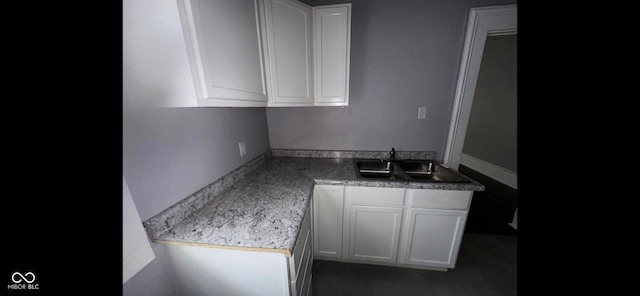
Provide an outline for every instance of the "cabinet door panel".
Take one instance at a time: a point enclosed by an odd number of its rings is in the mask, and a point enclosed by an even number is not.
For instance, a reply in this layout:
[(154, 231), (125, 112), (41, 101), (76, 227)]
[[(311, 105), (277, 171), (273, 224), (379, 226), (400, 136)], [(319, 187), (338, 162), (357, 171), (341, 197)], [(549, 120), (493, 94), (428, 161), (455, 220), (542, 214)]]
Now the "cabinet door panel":
[(312, 105), (313, 101), (312, 42), (311, 37), (311, 8), (297, 1), (285, 0), (266, 0), (265, 5), (266, 30), (269, 56), (271, 96), (270, 103), (285, 105), (298, 104)]
[(313, 203), (314, 217), (314, 253), (318, 256), (333, 257), (340, 258), (342, 254), (343, 206), (343, 186), (316, 185), (314, 191)]
[(314, 8), (315, 55), (316, 90), (315, 99), (317, 105), (348, 105), (350, 56), (350, 14), (351, 4), (341, 5)]
[(397, 254), (400, 227), (402, 212), (402, 208), (388, 208), (364, 206), (350, 206), (349, 254), (349, 259), (354, 259), (395, 263)]
[(187, 46), (191, 61), (196, 82), (196, 88), (199, 98), (199, 104), (207, 106), (224, 105), (233, 105), (235, 101), (250, 101), (267, 103), (266, 84), (262, 52), (262, 44), (257, 0), (183, 0), (184, 9), (183, 20), (188, 41)]
[(409, 213), (410, 217), (407, 233), (407, 242), (404, 254), (404, 263), (411, 264), (446, 267), (453, 268), (455, 264), (461, 241), (468, 212), (458, 211), (432, 210), (426, 209), (410, 209)]
[(305, 213), (301, 227), (293, 249), (290, 259), (291, 264), (290, 269), (292, 278), (295, 278), (299, 273), (301, 268), (304, 261), (303, 256), (311, 248), (310, 244), (312, 232), (311, 229), (311, 205)]

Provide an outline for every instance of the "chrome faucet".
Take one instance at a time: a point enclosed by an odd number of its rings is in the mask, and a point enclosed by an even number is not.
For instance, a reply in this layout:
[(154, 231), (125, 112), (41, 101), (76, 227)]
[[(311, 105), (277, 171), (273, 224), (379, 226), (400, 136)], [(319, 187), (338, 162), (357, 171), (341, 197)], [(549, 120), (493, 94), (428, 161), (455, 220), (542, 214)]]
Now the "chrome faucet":
[(390, 156), (390, 160), (395, 160), (395, 150), (393, 146), (390, 152), (389, 151)]

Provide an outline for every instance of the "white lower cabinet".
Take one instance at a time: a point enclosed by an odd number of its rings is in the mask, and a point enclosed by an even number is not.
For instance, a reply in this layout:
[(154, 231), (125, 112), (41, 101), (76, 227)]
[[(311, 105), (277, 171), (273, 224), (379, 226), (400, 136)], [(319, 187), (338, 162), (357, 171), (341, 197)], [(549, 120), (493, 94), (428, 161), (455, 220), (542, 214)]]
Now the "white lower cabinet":
[(209, 295), (290, 295), (288, 264), (285, 254), (273, 252), (263, 252), (212, 248), (184, 245), (162, 244), (163, 250), (168, 259), (168, 269), (171, 274), (171, 280), (176, 295), (202, 296)]
[(363, 206), (350, 206), (350, 220), (348, 258), (351, 259), (395, 263), (397, 255), (398, 243), (402, 213), (402, 208), (394, 208)]
[(317, 259), (378, 264), (427, 269), (446, 270), (455, 266), (460, 247), (473, 191), (390, 188), (316, 185), (314, 193), (314, 231), (315, 255)]
[(343, 246), (343, 218), (344, 186), (320, 185), (316, 185), (314, 189), (313, 201), (314, 205), (313, 226), (314, 224), (314, 256), (325, 257), (341, 258)]
[(399, 263), (405, 265), (416, 267), (455, 268), (455, 266), (463, 235), (473, 191), (448, 190), (413, 189), (406, 189), (407, 211), (403, 223), (403, 239), (400, 244), (400, 254)]
[(312, 213), (313, 203), (311, 203), (305, 215), (295, 244), (290, 256), (282, 252), (230, 249), (184, 245), (162, 244), (163, 250), (168, 259), (172, 281), (176, 294), (181, 295), (276, 295), (287, 296), (310, 295), (312, 289), (311, 285), (313, 258), (313, 238)]
[(292, 254), (288, 259), (289, 265), (290, 291), (290, 295), (306, 295), (307, 291), (310, 290), (310, 281), (313, 262), (313, 240), (312, 217), (313, 200), (303, 220)]
[(464, 225), (466, 221), (467, 213), (463, 211), (455, 211), (424, 209), (414, 209), (409, 210), (409, 218), (406, 241), (404, 248), (404, 257), (402, 263), (407, 264), (429, 266), (436, 266), (450, 268), (454, 268), (463, 232)]
[(345, 191), (345, 221), (343, 238), (347, 247), (346, 259), (363, 261), (387, 263), (395, 263), (397, 258), (398, 245), (402, 219), (404, 199), (404, 188), (383, 188), (346, 186)]

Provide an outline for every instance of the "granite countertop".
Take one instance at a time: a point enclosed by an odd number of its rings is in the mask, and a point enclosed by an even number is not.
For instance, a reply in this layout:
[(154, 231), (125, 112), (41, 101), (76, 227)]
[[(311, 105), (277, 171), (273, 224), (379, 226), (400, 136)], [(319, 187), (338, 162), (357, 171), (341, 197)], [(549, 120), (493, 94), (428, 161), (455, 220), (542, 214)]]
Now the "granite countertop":
[(219, 194), (214, 200), (210, 201), (166, 229), (151, 236), (155, 242), (225, 248), (280, 252), (290, 255), (295, 243), (306, 210), (313, 193), (314, 184), (334, 185), (456, 190), (484, 190), (484, 185), (475, 182), (464, 184), (416, 182), (391, 180), (360, 180), (356, 175), (353, 164), (353, 159), (346, 158), (278, 157), (274, 157), (267, 160), (261, 165), (236, 182), (227, 190)]

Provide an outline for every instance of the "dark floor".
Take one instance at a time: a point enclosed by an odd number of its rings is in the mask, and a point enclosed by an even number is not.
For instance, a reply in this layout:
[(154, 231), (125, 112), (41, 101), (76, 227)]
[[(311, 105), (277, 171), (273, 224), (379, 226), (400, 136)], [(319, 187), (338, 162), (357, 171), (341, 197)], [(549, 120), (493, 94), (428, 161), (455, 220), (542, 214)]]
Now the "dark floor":
[(317, 296), (332, 295), (415, 295), (488, 296), (517, 295), (517, 231), (508, 226), (517, 205), (517, 191), (477, 172), (461, 165), (458, 171), (485, 185), (485, 192), (474, 192), (457, 262), (456, 268), (445, 272), (393, 267), (314, 260), (313, 272), (313, 295)]
[(360, 264), (355, 264), (327, 261), (314, 260), (312, 282), (313, 295), (317, 296), (332, 295), (428, 295), (475, 296), (490, 295), (494, 296), (509, 295), (517, 295), (517, 236), (465, 233), (463, 237), (456, 268), (445, 272)]

